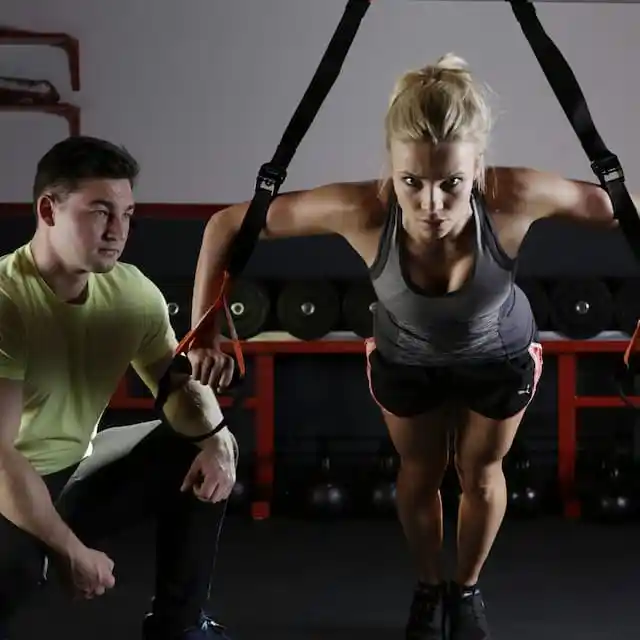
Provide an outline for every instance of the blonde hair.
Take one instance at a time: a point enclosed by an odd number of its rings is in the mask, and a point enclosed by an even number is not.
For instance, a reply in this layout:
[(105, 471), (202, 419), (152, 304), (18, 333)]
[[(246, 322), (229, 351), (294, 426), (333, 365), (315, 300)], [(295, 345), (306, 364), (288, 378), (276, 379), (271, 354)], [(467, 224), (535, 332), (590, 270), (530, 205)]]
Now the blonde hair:
[(486, 97), (486, 88), (476, 83), (465, 60), (450, 52), (442, 57), (435, 64), (404, 73), (397, 81), (391, 96), (385, 120), (386, 147), (388, 151), (392, 140), (411, 141), (426, 141), (434, 144), (459, 141), (472, 142), (477, 145), (480, 155), (478, 186), (484, 188), (484, 156), (492, 124), (491, 110)]

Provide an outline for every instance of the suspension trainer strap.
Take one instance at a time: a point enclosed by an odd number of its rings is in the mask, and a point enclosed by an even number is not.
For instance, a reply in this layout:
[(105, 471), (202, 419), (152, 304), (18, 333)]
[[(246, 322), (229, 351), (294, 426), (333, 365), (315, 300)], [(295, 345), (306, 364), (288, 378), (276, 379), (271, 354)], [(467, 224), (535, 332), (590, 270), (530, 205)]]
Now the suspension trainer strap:
[[(623, 234), (636, 258), (640, 261), (640, 219), (632, 198), (626, 187), (624, 172), (618, 157), (608, 149), (598, 132), (592, 118), (584, 95), (572, 70), (561, 52), (542, 27), (533, 4), (528, 0), (507, 0), (548, 81), (591, 163), (591, 166), (603, 189), (607, 191), (613, 206), (614, 216), (618, 221)], [(640, 340), (640, 320), (623, 357), (623, 365), (617, 375), (621, 395), (626, 402), (629, 379), (633, 377), (637, 364), (633, 362), (637, 344)]]
[(289, 166), (300, 144), (310, 128), (325, 100), (337, 80), (364, 17), (371, 4), (371, 0), (348, 0), (344, 13), (310, 83), (284, 133), (271, 161), (261, 166), (256, 180), (254, 195), (231, 247), (225, 271), (218, 284), (216, 300), (198, 323), (182, 340), (178, 346), (172, 366), (168, 370), (160, 383), (155, 405), (158, 410), (162, 408), (173, 388), (172, 375), (189, 369), (186, 354), (199, 334), (208, 328), (219, 310), (224, 309), (232, 336), (239, 382), (243, 380), (245, 375), (244, 356), (228, 309), (227, 294), (231, 280), (239, 275), (244, 269), (255, 249), (261, 232), (265, 225), (269, 207), (278, 194), (286, 178)]

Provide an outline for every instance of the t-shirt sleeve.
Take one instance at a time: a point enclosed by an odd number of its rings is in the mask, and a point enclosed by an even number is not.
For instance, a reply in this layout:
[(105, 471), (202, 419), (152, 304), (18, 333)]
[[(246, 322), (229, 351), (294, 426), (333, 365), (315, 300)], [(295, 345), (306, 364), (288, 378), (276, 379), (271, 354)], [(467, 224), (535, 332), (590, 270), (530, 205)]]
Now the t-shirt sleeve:
[(156, 362), (174, 352), (178, 343), (175, 332), (170, 321), (166, 299), (160, 290), (152, 281), (141, 274), (142, 280), (142, 285), (139, 290), (140, 295), (144, 296), (143, 302), (145, 307), (145, 325), (140, 345), (134, 357), (132, 364), (138, 367), (145, 367)]
[(27, 355), (26, 333), (23, 321), (17, 306), (6, 292), (0, 289), (0, 377), (18, 381), (23, 380), (25, 376)]

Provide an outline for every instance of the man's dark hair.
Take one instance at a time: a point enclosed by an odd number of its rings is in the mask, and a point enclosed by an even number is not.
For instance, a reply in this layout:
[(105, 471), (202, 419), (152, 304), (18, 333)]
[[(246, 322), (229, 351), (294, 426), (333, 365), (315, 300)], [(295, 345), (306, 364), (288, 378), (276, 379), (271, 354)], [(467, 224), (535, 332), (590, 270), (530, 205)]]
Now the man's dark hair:
[(34, 204), (40, 196), (49, 191), (62, 197), (76, 190), (82, 181), (93, 179), (128, 179), (133, 188), (140, 170), (137, 161), (122, 147), (98, 138), (86, 136), (72, 136), (54, 145), (39, 161), (33, 186), (33, 196)]

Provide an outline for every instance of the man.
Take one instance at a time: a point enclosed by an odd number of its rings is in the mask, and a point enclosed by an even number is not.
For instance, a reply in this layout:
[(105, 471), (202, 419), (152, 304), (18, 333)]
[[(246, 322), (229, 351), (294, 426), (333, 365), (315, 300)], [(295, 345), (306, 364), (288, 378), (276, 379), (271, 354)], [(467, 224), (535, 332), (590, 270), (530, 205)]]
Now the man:
[(134, 210), (133, 187), (140, 168), (128, 152), (96, 137), (71, 137), (53, 146), (38, 163), (33, 192), (37, 228), (31, 241), (0, 261), (0, 639), (5, 640), (8, 620), (41, 580), (46, 557), (77, 593), (86, 598), (102, 595), (115, 585), (114, 562), (99, 550), (100, 540), (147, 514), (157, 518), (155, 595), (152, 610), (142, 623), (144, 640), (201, 640), (225, 637), (222, 628), (203, 615), (226, 502), (234, 483), (237, 452), (235, 440), (224, 425), (222, 414), (212, 390), (186, 377), (178, 381), (164, 408), (165, 420), (97, 432), (97, 424), (130, 363), (154, 395), (178, 345), (161, 291), (135, 267), (118, 261), (126, 243)]

